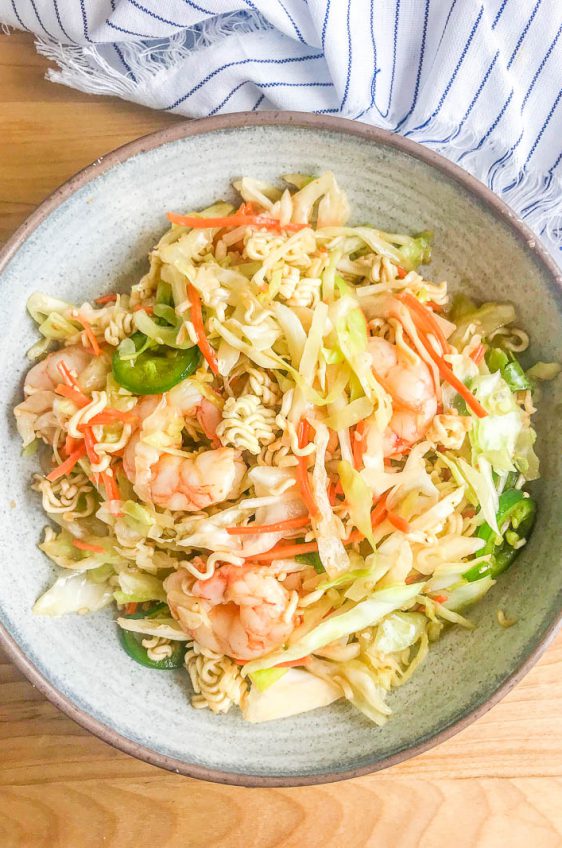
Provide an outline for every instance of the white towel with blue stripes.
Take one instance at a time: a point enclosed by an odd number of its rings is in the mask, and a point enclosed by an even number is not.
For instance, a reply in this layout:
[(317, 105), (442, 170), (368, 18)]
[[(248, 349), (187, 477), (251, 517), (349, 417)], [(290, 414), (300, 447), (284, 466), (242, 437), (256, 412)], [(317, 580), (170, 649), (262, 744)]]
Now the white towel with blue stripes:
[(562, 0), (199, 0), (0, 0), (0, 21), (17, 28), (31, 30), (38, 38), (38, 50), (59, 65), (48, 73), (49, 79), (92, 93), (111, 94), (155, 108), (194, 117), (244, 110), (288, 109), (346, 116), (395, 131), (437, 150), (490, 185), (541, 237), (557, 258), (562, 262)]

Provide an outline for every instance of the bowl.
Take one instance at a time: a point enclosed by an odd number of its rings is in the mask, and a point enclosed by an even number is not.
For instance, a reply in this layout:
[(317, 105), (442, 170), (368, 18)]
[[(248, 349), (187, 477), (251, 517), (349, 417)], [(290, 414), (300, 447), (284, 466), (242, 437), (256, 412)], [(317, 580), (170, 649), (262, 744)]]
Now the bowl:
[[(25, 310), (26, 296), (38, 289), (77, 303), (134, 281), (146, 266), (146, 253), (166, 228), (165, 211), (202, 207), (230, 192), (230, 180), (244, 174), (266, 179), (288, 172), (316, 173), (331, 168), (350, 197), (355, 222), (369, 220), (387, 231), (435, 231), (432, 276), (483, 299), (513, 300), (522, 326), (531, 332), (534, 359), (555, 360), (562, 331), (562, 285), (556, 267), (530, 231), (486, 188), (448, 161), (410, 141), (361, 124), (322, 116), (274, 112), (231, 115), (180, 124), (117, 149), (70, 180), (39, 207), (5, 247), (0, 260), (3, 415), (0, 424), (1, 547), (5, 554), (0, 573), (0, 642), (33, 684), (74, 720), (117, 748), (153, 764), (198, 778), (248, 786), (298, 785), (333, 781), (374, 771), (417, 754), (461, 730), (495, 704), (531, 667), (556, 632), (562, 593), (560, 497), (562, 486), (559, 416), (560, 392), (553, 383), (544, 393), (537, 422), (543, 478), (533, 486), (540, 508), (535, 532), (516, 563), (471, 613), (475, 631), (450, 630), (435, 646), (412, 680), (389, 698), (394, 714), (384, 728), (375, 727), (345, 702), (281, 721), (255, 725), (244, 723), (236, 709), (221, 717), (190, 707), (187, 674), (147, 670), (133, 664), (118, 643), (112, 612), (52, 619), (31, 615), (32, 605), (53, 578), (53, 568), (36, 546), (46, 521), (37, 495), (28, 488), (35, 461), (22, 456), (11, 410), (20, 397), (22, 381), (29, 364), (25, 356), (37, 333)], [(518, 622), (508, 630), (500, 628), (495, 617), (499, 607)]]

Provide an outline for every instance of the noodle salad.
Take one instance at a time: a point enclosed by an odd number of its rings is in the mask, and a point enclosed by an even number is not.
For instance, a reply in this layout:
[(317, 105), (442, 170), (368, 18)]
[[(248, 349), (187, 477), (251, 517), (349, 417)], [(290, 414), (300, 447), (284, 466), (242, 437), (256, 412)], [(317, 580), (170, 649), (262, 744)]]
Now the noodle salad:
[(348, 224), (350, 205), (331, 172), (319, 176), (285, 175), (283, 188), (246, 177), (234, 184), (242, 199), (237, 207), (221, 201), (200, 212), (167, 215), (171, 226), (150, 254), (150, 271), (127, 293), (105, 295), (77, 306), (38, 292), (29, 297), (28, 309), (42, 336), (28, 354), (36, 362), (25, 377), (24, 399), (14, 411), (26, 454), (37, 451), (41, 469), (32, 483), (51, 522), (39, 547), (61, 570), (56, 582), (35, 602), (35, 615), (93, 612), (115, 603), (120, 641), (131, 659), (151, 669), (187, 668), (193, 687), (193, 706), (223, 713), (236, 704), (250, 722), (280, 718), (346, 699), (377, 725), (390, 715), (386, 694), (409, 679), (446, 627), (473, 628), (462, 610), (485, 595), (527, 542), (537, 510), (524, 485), (539, 476), (532, 425), (537, 380), (554, 378), (559, 366), (541, 362), (525, 372), (517, 356), (529, 344), (510, 303), (474, 303), (462, 293), (449, 301), (446, 283), (427, 280), (416, 269), (430, 261), (430, 232), (411, 236)]

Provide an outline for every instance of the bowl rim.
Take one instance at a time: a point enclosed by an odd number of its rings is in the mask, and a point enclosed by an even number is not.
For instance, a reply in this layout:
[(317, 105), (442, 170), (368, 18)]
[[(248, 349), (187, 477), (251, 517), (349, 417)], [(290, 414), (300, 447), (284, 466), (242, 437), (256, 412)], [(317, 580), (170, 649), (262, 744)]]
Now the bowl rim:
[[(493, 212), (535, 258), (551, 278), (555, 288), (562, 292), (562, 273), (537, 236), (505, 203), (481, 182), (439, 154), (411, 140), (386, 130), (338, 117), (300, 112), (265, 111), (261, 112), (241, 112), (181, 122), (159, 131), (141, 137), (113, 150), (78, 172), (49, 195), (20, 226), (0, 250), (0, 275), (26, 240), (53, 211), (86, 184), (132, 157), (185, 138), (226, 130), (250, 127), (298, 127), (311, 130), (341, 133), (407, 154), (431, 166), (458, 184)], [(387, 768), (424, 752), (457, 734), (497, 704), (528, 672), (555, 638), (562, 623), (562, 612), (546, 629), (539, 641), (526, 657), (487, 699), (436, 733), (414, 745), (358, 768), (293, 776), (252, 774), (224, 771), (180, 760), (157, 752), (124, 736), (87, 712), (56, 688), (31, 661), (4, 625), (0, 623), (0, 646), (23, 674), (53, 704), (78, 724), (115, 748), (140, 760), (178, 774), (212, 782), (247, 787), (285, 787), (324, 784), (357, 777)]]

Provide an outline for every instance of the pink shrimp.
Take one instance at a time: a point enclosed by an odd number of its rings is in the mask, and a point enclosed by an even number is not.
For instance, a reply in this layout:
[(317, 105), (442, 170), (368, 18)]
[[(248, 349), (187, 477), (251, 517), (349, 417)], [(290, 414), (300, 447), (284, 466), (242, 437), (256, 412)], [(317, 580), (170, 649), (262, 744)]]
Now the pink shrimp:
[(18, 430), (25, 446), (33, 442), (36, 436), (41, 437), (50, 443), (60, 423), (54, 408), (57, 396), (54, 391), (57, 385), (65, 381), (59, 368), (62, 362), (77, 378), (87, 369), (92, 359), (92, 355), (79, 346), (69, 346), (53, 352), (32, 367), (25, 377), (24, 392), (26, 399), (15, 407), (14, 412)]
[(206, 434), (213, 437), (222, 414), (212, 403), (202, 396), (196, 384), (187, 379), (163, 395), (145, 397), (135, 409), (141, 420), (141, 425), (128, 442), (123, 459), (124, 471), (141, 499), (172, 510), (197, 511), (238, 495), (246, 467), (239, 451), (229, 448), (212, 449), (193, 456), (181, 455), (182, 433), (187, 419), (196, 417)]
[(409, 354), (401, 348), (379, 337), (369, 339), (368, 348), (374, 372), (383, 387), (393, 399), (393, 413), (383, 439), (383, 449), (385, 457), (400, 452), (401, 447), (413, 444), (422, 439), (437, 411), (437, 403), (432, 376), (427, 364), (412, 351)]
[(188, 635), (206, 649), (244, 661), (254, 659), (277, 648), (287, 640), (296, 625), (291, 593), (273, 575), (265, 573), (261, 568), (250, 568), (225, 565), (217, 569), (209, 581), (197, 580), (189, 587), (189, 578), (179, 570), (167, 578), (164, 584), (171, 612)]

